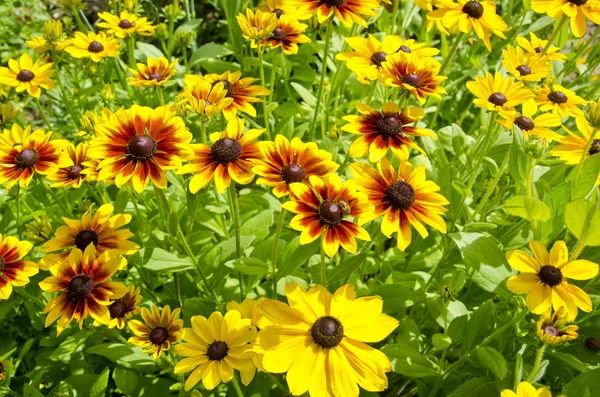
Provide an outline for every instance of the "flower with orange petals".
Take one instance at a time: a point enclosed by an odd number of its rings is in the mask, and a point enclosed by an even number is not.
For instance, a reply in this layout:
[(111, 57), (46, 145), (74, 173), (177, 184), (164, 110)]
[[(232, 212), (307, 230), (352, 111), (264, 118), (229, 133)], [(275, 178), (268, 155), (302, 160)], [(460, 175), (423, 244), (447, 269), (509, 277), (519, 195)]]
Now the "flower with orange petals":
[(334, 14), (345, 26), (350, 27), (353, 22), (367, 28), (367, 23), (362, 16), (376, 16), (375, 10), (380, 7), (379, 1), (375, 0), (346, 0), (342, 1), (336, 0), (291, 0), (290, 4), (298, 7), (299, 14), (317, 12), (317, 18), (319, 23), (323, 23)]
[(232, 72), (227, 71), (221, 75), (215, 74), (209, 74), (203, 77), (212, 82), (213, 87), (219, 82), (223, 84), (225, 90), (227, 91), (226, 98), (231, 98), (234, 100), (229, 105), (225, 107), (224, 112), (225, 117), (229, 119), (235, 116), (238, 110), (255, 118), (257, 114), (255, 108), (250, 104), (256, 102), (262, 102), (263, 100), (257, 97), (269, 95), (270, 90), (258, 85), (251, 84), (259, 79), (249, 77), (241, 78), (241, 71)]
[(169, 350), (171, 345), (175, 344), (181, 339), (183, 332), (183, 320), (179, 318), (181, 309), (177, 308), (172, 311), (168, 305), (163, 308), (162, 313), (158, 310), (157, 306), (153, 306), (151, 311), (144, 307), (140, 310), (144, 323), (137, 320), (132, 320), (128, 322), (128, 326), (135, 336), (129, 338), (128, 342), (144, 349), (142, 353), (150, 354), (156, 359), (160, 358), (163, 352)]
[(38, 273), (38, 266), (36, 263), (23, 259), (31, 250), (33, 246), (29, 241), (20, 241), (15, 237), (7, 236), (3, 239), (0, 233), (0, 300), (4, 300), (9, 298), (13, 290), (13, 286), (23, 286), (29, 283), (29, 277)]

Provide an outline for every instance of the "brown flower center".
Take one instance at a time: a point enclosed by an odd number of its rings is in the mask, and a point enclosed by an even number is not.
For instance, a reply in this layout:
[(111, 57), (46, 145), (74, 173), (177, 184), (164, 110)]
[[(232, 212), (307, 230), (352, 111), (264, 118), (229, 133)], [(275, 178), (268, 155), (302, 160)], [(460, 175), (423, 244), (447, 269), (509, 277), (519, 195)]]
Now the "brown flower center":
[(325, 316), (317, 319), (311, 329), (311, 335), (315, 343), (324, 348), (332, 348), (339, 345), (344, 335), (344, 329), (339, 320), (331, 316)]
[(81, 165), (75, 165), (71, 167), (70, 166), (68, 173), (69, 180), (70, 179), (76, 179), (80, 178), (81, 174), (82, 171), (84, 167)]
[(340, 223), (342, 216), (342, 208), (337, 204), (330, 200), (324, 200), (319, 206), (317, 211), (321, 222), (328, 225), (335, 225)]
[(279, 27), (275, 29), (274, 30), (272, 34), (274, 39), (278, 41), (281, 41), (285, 39), (286, 37), (286, 33)]
[(562, 92), (558, 91), (553, 91), (546, 97), (551, 101), (559, 104), (566, 103), (568, 99), (566, 95)]
[(598, 153), (600, 153), (600, 139), (594, 139), (591, 144), (588, 152), (590, 156)]
[(581, 6), (587, 3), (588, 0), (567, 0), (571, 3), (576, 5), (577, 6)]
[(233, 85), (228, 81), (226, 80), (218, 80), (213, 83), (213, 86), (219, 83), (222, 83), (224, 87), (224, 88), (227, 92), (226, 97), (233, 97), (234, 89)]
[(222, 341), (215, 341), (209, 345), (207, 349), (207, 355), (209, 360), (218, 361), (226, 357), (229, 349), (226, 343)]
[(23, 82), (28, 82), (32, 80), (33, 80), (34, 76), (33, 72), (30, 71), (30, 70), (22, 69), (17, 75), (17, 80)]
[(139, 160), (144, 160), (153, 155), (156, 151), (156, 143), (152, 137), (145, 135), (135, 135), (129, 142), (127, 147), (129, 154)]
[(118, 26), (123, 29), (129, 29), (136, 25), (135, 24), (126, 19), (124, 19), (119, 22)]
[(515, 118), (514, 123), (515, 124), (522, 130), (528, 131), (533, 130), (535, 126), (533, 121), (531, 118), (524, 116), (519, 116)]
[(296, 164), (291, 164), (284, 166), (281, 173), (282, 177), (288, 184), (296, 182), (302, 182), (305, 177), (305, 173), (303, 169), (300, 165)]
[(550, 286), (556, 286), (562, 282), (563, 278), (561, 271), (556, 267), (550, 265), (546, 265), (541, 267), (540, 271), (538, 274), (538, 276), (542, 282)]
[(151, 342), (155, 345), (161, 345), (168, 340), (169, 336), (168, 330), (162, 327), (157, 327), (152, 330), (149, 337)]
[(407, 46), (402, 45), (399, 49), (399, 51), (401, 51), (407, 53), (412, 53), (412, 50)]
[(534, 49), (536, 53), (542, 53), (543, 51), (543, 47), (537, 47)]
[(127, 304), (122, 301), (115, 301), (108, 307), (110, 314), (111, 318), (122, 318), (128, 313), (129, 309)]
[(274, 13), (278, 19), (284, 14), (284, 11), (280, 9), (276, 9), (271, 12)]
[(83, 251), (92, 243), (97, 246), (99, 242), (98, 234), (94, 231), (87, 229), (85, 230), (79, 231), (75, 237), (75, 246), (79, 249)]
[(416, 197), (414, 189), (410, 184), (404, 181), (396, 181), (389, 186), (384, 193), (384, 198), (395, 210), (405, 211), (409, 209), (415, 201)]
[(214, 143), (211, 149), (212, 160), (221, 164), (225, 164), (236, 161), (240, 157), (242, 153), (242, 147), (239, 141), (234, 139), (228, 138), (223, 138)]
[(402, 78), (403, 82), (413, 87), (418, 88), (419, 88), (421, 84), (420, 79), (417, 75), (418, 74), (410, 73), (406, 75)]
[(378, 132), (386, 137), (392, 137), (398, 135), (402, 130), (402, 126), (400, 122), (396, 117), (392, 116), (387, 116), (377, 121), (376, 126)]
[(484, 12), (484, 8), (483, 7), (479, 2), (475, 1), (469, 1), (463, 6), (462, 11), (471, 17), (471, 18), (478, 19), (482, 16)]
[(89, 44), (88, 49), (88, 51), (94, 53), (98, 53), (103, 51), (104, 50), (104, 46), (99, 42), (97, 41), (93, 41)]
[(323, 0), (323, 4), (324, 3), (330, 7), (340, 6), (346, 4), (347, 2), (347, 0)]
[(163, 80), (163, 76), (160, 73), (154, 72), (148, 76), (149, 81), (150, 80), (157, 80), (155, 81), (160, 82)]
[(15, 158), (16, 165), (20, 168), (25, 168), (33, 166), (39, 159), (39, 154), (36, 150), (32, 149), (25, 149), (17, 154)]
[(496, 106), (502, 106), (507, 102), (507, 98), (504, 94), (499, 92), (494, 92), (496, 93), (493, 93), (489, 96), (488, 101)]
[(531, 74), (531, 70), (528, 66), (524, 65), (519, 65), (521, 66), (516, 67), (516, 69), (520, 74), (520, 76), (524, 76), (529, 75)]
[(387, 53), (383, 52), (376, 52), (374, 53), (373, 53), (370, 59), (372, 63), (378, 66), (381, 66), (382, 63), (385, 62), (387, 55)]
[(552, 336), (558, 336), (559, 334), (559, 332), (554, 326), (550, 325), (544, 325), (543, 329), (544, 333), (547, 333), (551, 335)]
[(92, 279), (87, 275), (83, 274), (73, 277), (70, 281), (68, 287), (68, 293), (72, 300), (79, 301), (85, 300), (90, 296), (92, 291), (94, 287), (94, 283)]

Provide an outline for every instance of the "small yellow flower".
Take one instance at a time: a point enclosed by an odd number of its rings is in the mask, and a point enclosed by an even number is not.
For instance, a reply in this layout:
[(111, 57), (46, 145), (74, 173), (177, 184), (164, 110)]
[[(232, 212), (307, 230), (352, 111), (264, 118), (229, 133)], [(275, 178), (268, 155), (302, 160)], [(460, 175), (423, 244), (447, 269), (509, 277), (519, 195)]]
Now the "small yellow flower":
[(527, 56), (521, 47), (513, 47), (509, 45), (504, 49), (502, 51), (503, 59), (502, 63), (506, 70), (518, 80), (521, 81), (527, 81), (538, 82), (550, 75), (552, 71), (552, 66), (548, 57), (541, 54), (537, 54), (534, 56)]
[(292, 17), (298, 20), (305, 20), (311, 18), (312, 13), (308, 12), (300, 13), (296, 7), (290, 4), (291, 2), (287, 0), (264, 0), (258, 5), (257, 9), (263, 12), (267, 12), (274, 13), (279, 19), (282, 15), (286, 15)]
[[(119, 329), (123, 329), (127, 320), (131, 319), (132, 317), (140, 312), (140, 303), (143, 297), (139, 294), (141, 289), (129, 284), (127, 293), (121, 298), (115, 300), (111, 300), (112, 302), (108, 307), (108, 311), (105, 316), (101, 318), (101, 320), (96, 323), (107, 325), (109, 329), (116, 327)], [(96, 326), (99, 324), (93, 324)]]
[(55, 40), (59, 39), (62, 35), (63, 31), (63, 26), (61, 21), (59, 20), (50, 20), (44, 22), (44, 34), (48, 39)]
[(537, 13), (544, 13), (553, 18), (559, 18), (565, 15), (570, 18), (570, 25), (573, 35), (578, 38), (584, 36), (587, 30), (588, 19), (597, 25), (600, 25), (600, 0), (533, 0), (530, 7)]
[[(517, 37), (516, 40), (518, 45), (523, 48), (526, 52), (526, 56), (535, 56), (543, 52), (543, 50), (549, 41), (543, 40), (537, 37), (532, 31), (530, 34), (530, 40), (524, 37)], [(566, 55), (560, 53), (560, 48), (551, 46), (546, 50), (545, 55), (551, 60), (565, 61)]]
[(9, 67), (0, 67), (0, 84), (15, 88), (16, 92), (21, 92), (25, 91), (34, 98), (39, 98), (41, 93), (41, 88), (46, 89), (51, 89), (55, 87), (54, 82), (49, 78), (55, 73), (51, 63), (41, 64), (39, 58), (34, 64), (31, 57), (27, 53), (23, 53), (18, 62), (14, 59), (9, 59), (8, 64)]
[(567, 341), (573, 340), (578, 338), (577, 331), (579, 327), (575, 325), (566, 325), (567, 320), (564, 316), (564, 309), (561, 308), (553, 314), (552, 313), (551, 309), (542, 314), (539, 318), (536, 324), (536, 334), (541, 341), (548, 344), (558, 344)]
[(265, 38), (265, 43), (272, 48), (281, 47), (285, 54), (297, 54), (298, 50), (298, 44), (307, 43), (312, 41), (304, 33), (308, 25), (299, 22), (291, 16), (283, 15), (278, 19), (278, 25), (273, 31), (271, 35)]
[(475, 81), (470, 81), (466, 83), (467, 87), (477, 98), (472, 101), (476, 106), (493, 111), (503, 111), (510, 110), (534, 97), (534, 93), (529, 90), (522, 82), (515, 82), (513, 77), (504, 77), (497, 71), (494, 76), (487, 72), (485, 77), (481, 76), (477, 76)]
[(16, 237), (8, 236), (3, 237), (0, 233), (0, 301), (8, 299), (12, 293), (14, 285), (20, 287), (29, 283), (29, 278), (38, 273), (39, 269), (36, 263), (22, 259), (29, 253), (33, 247), (31, 243), (27, 241), (20, 241)]
[(589, 109), (587, 112), (587, 118), (590, 124), (595, 128), (600, 128), (600, 99), (599, 97), (597, 101), (588, 101)]
[(586, 101), (582, 97), (577, 96), (575, 92), (555, 83), (551, 89), (547, 87), (541, 87), (536, 90), (535, 103), (539, 106), (542, 111), (550, 111), (558, 115), (562, 118), (571, 116), (575, 117), (584, 115), (580, 106), (585, 105)]
[(179, 319), (181, 309), (177, 308), (172, 311), (168, 305), (163, 308), (162, 315), (157, 306), (153, 306), (151, 311), (144, 307), (141, 310), (141, 315), (144, 321), (132, 320), (128, 322), (128, 326), (135, 336), (130, 337), (128, 342), (144, 349), (142, 353), (150, 354), (156, 359), (160, 358), (163, 352), (169, 350), (170, 346), (178, 342), (182, 338), (183, 320)]
[(543, 387), (536, 390), (534, 386), (533, 386), (527, 382), (522, 382), (517, 386), (516, 393), (511, 390), (506, 389), (501, 392), (501, 397), (552, 397), (551, 392), (547, 388)]
[(109, 37), (103, 32), (96, 34), (92, 32), (88, 32), (87, 35), (81, 32), (77, 31), (69, 47), (65, 48), (65, 51), (75, 58), (89, 58), (96, 62), (100, 62), (105, 57), (117, 57), (121, 46), (119, 40), (113, 37)]
[(156, 59), (149, 57), (146, 62), (146, 64), (138, 63), (137, 66), (137, 70), (129, 69), (134, 76), (127, 78), (129, 85), (146, 88), (150, 87), (161, 86), (163, 85), (173, 77), (178, 60), (177, 58), (171, 63), (164, 57), (159, 57)]
[(263, 39), (272, 33), (275, 28), (277, 27), (278, 21), (276, 14), (265, 12), (258, 10), (255, 12), (248, 8), (246, 10), (246, 15), (240, 14), (236, 17), (245, 39), (251, 41), (252, 46), (256, 45), (255, 40), (258, 39)]
[(122, 11), (119, 16), (106, 12), (102, 12), (98, 13), (98, 17), (103, 21), (98, 23), (99, 27), (104, 28), (109, 35), (113, 35), (119, 38), (124, 38), (129, 35), (136, 34), (143, 36), (151, 36), (156, 28), (156, 27), (149, 23), (146, 17), (139, 17), (126, 11)]
[(530, 101), (523, 103), (521, 115), (516, 110), (504, 111), (498, 112), (503, 119), (497, 122), (509, 130), (513, 130), (515, 126), (519, 127), (522, 133), (527, 137), (534, 135), (545, 139), (549, 141), (560, 140), (561, 136), (549, 128), (552, 127), (560, 127), (561, 123), (561, 118), (557, 115), (550, 113), (544, 113), (536, 115), (537, 107)]
[(233, 98), (226, 97), (228, 92), (223, 83), (218, 81), (213, 84), (203, 76), (193, 75), (184, 75), (184, 92), (177, 96), (178, 103), (184, 103), (198, 114), (206, 116), (213, 116), (220, 113), (224, 108), (228, 106), (233, 102)]
[(111, 101), (115, 99), (116, 98), (116, 94), (112, 85), (113, 84), (105, 84), (101, 90), (100, 92), (100, 96), (107, 101)]

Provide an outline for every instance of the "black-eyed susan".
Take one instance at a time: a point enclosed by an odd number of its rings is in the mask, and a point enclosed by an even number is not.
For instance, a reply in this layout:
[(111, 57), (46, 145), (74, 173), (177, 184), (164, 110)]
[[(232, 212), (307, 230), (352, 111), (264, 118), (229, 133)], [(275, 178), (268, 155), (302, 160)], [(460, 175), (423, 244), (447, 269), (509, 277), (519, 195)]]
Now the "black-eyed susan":
[(185, 75), (184, 80), (184, 92), (178, 95), (178, 104), (190, 108), (195, 112), (201, 115), (210, 117), (219, 114), (227, 107), (231, 105), (234, 100), (230, 97), (226, 97), (228, 94), (224, 83), (216, 84), (202, 76), (194, 75)]
[(103, 32), (97, 33), (89, 32), (85, 34), (76, 30), (75, 35), (71, 42), (71, 45), (65, 48), (66, 52), (75, 58), (89, 58), (95, 62), (99, 62), (106, 57), (113, 58), (118, 56), (121, 45), (119, 39), (107, 35)]
[(126, 323), (126, 320), (130, 320), (132, 317), (140, 312), (140, 307), (139, 305), (142, 299), (140, 293), (140, 289), (130, 284), (126, 293), (120, 299), (111, 299), (111, 303), (108, 307), (108, 311), (102, 319), (97, 323), (107, 325), (109, 329), (116, 327), (119, 329), (123, 329)]
[(0, 363), (0, 381), (5, 381), (3, 380), (7, 379), (7, 374), (9, 366), (9, 360), (5, 360), (1, 362)]
[[(185, 328), (183, 336), (185, 342), (174, 347), (175, 351), (184, 358), (178, 362), (174, 369), (174, 373), (179, 374), (193, 371), (185, 382), (185, 390), (189, 391), (201, 380), (206, 390), (211, 390), (217, 387), (221, 382), (226, 383), (232, 380), (235, 370), (248, 373), (254, 369), (252, 358), (256, 356), (252, 343), (258, 331), (248, 318), (242, 318), (240, 312), (236, 310), (229, 310), (224, 316), (219, 312), (213, 312), (208, 319), (203, 316), (193, 316), (191, 320), (192, 328)], [(242, 381), (246, 386), (250, 382), (242, 377)]]
[(90, 144), (89, 156), (93, 159), (100, 160), (98, 180), (114, 179), (115, 185), (119, 188), (126, 184), (132, 185), (135, 190), (140, 193), (144, 190), (150, 181), (156, 186), (163, 189), (167, 187), (167, 181), (166, 174), (168, 170), (180, 169), (182, 163), (182, 159), (192, 154), (188, 144), (192, 141), (192, 136), (181, 117), (176, 116), (175, 106), (162, 106), (155, 109), (134, 105), (129, 109), (120, 109), (111, 117), (109, 122), (103, 123), (96, 127), (97, 136)]
[(257, 114), (251, 103), (264, 101), (258, 96), (264, 96), (269, 95), (270, 90), (258, 85), (251, 85), (259, 79), (249, 77), (241, 78), (241, 71), (232, 72), (227, 71), (220, 75), (216, 74), (209, 74), (204, 77), (211, 81), (213, 85), (222, 83), (227, 92), (226, 97), (234, 99), (224, 110), (224, 115), (229, 119), (235, 116), (238, 110), (255, 118)]
[(141, 310), (141, 315), (144, 321), (134, 320), (128, 321), (128, 326), (135, 336), (129, 337), (128, 342), (142, 348), (144, 354), (150, 354), (156, 359), (160, 358), (163, 352), (168, 350), (181, 339), (183, 331), (183, 320), (179, 318), (181, 309), (177, 308), (172, 311), (168, 305), (164, 306), (161, 313), (155, 304), (151, 311), (144, 307)]
[(0, 184), (7, 182), (7, 190), (18, 182), (21, 188), (26, 188), (36, 174), (46, 175), (55, 173), (57, 169), (74, 165), (69, 159), (61, 155), (61, 151), (69, 144), (67, 140), (50, 140), (52, 133), (46, 133), (41, 129), (31, 132), (31, 125), (24, 129), (17, 124), (13, 124), (10, 130), (5, 129), (0, 137)]
[(580, 107), (585, 105), (587, 101), (580, 97), (573, 91), (555, 83), (551, 88), (543, 86), (538, 88), (535, 92), (535, 103), (539, 106), (542, 111), (551, 112), (558, 115), (562, 118), (573, 116), (583, 116), (583, 112)]
[(61, 155), (69, 158), (62, 161), (65, 163), (71, 162), (73, 165), (63, 168), (58, 168), (55, 173), (49, 174), (46, 176), (50, 181), (54, 182), (50, 187), (68, 187), (79, 188), (89, 175), (82, 173), (85, 167), (84, 163), (90, 160), (87, 154), (89, 147), (86, 143), (79, 143), (76, 147), (71, 144), (67, 145)]
[(298, 54), (298, 44), (307, 43), (312, 42), (304, 33), (308, 25), (299, 22), (291, 16), (286, 15), (282, 15), (278, 20), (277, 26), (270, 35), (265, 38), (266, 45), (272, 48), (281, 47), (284, 54)]
[(313, 15), (310, 13), (300, 13), (296, 7), (290, 4), (290, 1), (286, 0), (264, 0), (258, 5), (257, 9), (263, 12), (270, 12), (275, 14), (279, 18), (283, 15), (287, 15), (294, 18), (298, 20), (304, 20), (308, 19)]
[(483, 41), (490, 52), (491, 48), (490, 38), (492, 33), (502, 38), (506, 38), (503, 32), (510, 30), (508, 26), (496, 12), (496, 3), (486, 0), (481, 1), (471, 0), (437, 0), (435, 4), (439, 8), (427, 14), (436, 19), (441, 18), (443, 24), (446, 28), (451, 29), (458, 28), (458, 30), (464, 33), (470, 33), (472, 30)]
[(502, 391), (500, 397), (553, 397), (550, 391), (548, 388), (544, 387), (537, 389), (534, 386), (527, 382), (520, 382), (516, 389), (516, 393), (511, 390), (507, 389)]
[[(526, 51), (526, 56), (535, 56), (543, 52), (544, 49), (548, 42), (547, 40), (543, 40), (537, 37), (535, 33), (531, 32), (529, 41), (526, 37), (521, 36), (516, 38), (517, 44)], [(553, 46), (551, 46), (546, 50), (545, 55), (551, 60), (563, 61), (567, 58), (565, 54), (560, 53), (560, 48)]]
[(23, 259), (31, 250), (33, 246), (29, 241), (20, 241), (15, 237), (9, 236), (3, 237), (0, 233), (0, 300), (4, 300), (9, 298), (13, 290), (13, 286), (23, 286), (29, 283), (29, 277), (38, 273), (38, 266), (36, 263)]
[(146, 88), (151, 87), (162, 86), (173, 77), (178, 60), (177, 58), (173, 62), (169, 62), (166, 58), (161, 56), (155, 59), (151, 57), (147, 58), (146, 64), (137, 63), (137, 70), (129, 69), (134, 77), (128, 77), (127, 80), (131, 86)]
[(374, 205), (374, 211), (363, 219), (359, 220), (359, 224), (369, 221), (382, 216), (381, 230), (388, 238), (397, 231), (397, 239), (398, 247), (403, 251), (407, 248), (412, 239), (411, 225), (424, 239), (429, 234), (423, 223), (441, 232), (446, 234), (446, 224), (441, 215), (448, 211), (445, 207), (449, 202), (441, 194), (437, 193), (441, 188), (432, 181), (426, 181), (425, 166), (414, 168), (409, 162), (401, 162), (397, 173), (385, 157), (378, 163), (378, 170), (364, 163), (352, 163), (351, 167), (354, 177), (350, 182), (367, 195), (369, 202)]
[[(431, 11), (437, 10), (439, 8), (433, 3), (437, 2), (434, 0), (416, 0), (415, 2), (416, 6), (422, 10), (427, 11), (426, 18), (427, 22), (426, 26), (427, 28), (427, 32), (430, 32), (433, 28), (435, 26), (437, 30), (446, 36), (450, 34), (443, 24), (443, 15), (431, 15)], [(456, 31), (456, 28), (452, 29)]]
[(401, 51), (386, 57), (386, 62), (382, 63), (383, 69), (381, 81), (384, 86), (398, 87), (406, 90), (412, 94), (421, 104), (425, 104), (425, 97), (432, 96), (439, 98), (446, 93), (445, 89), (439, 85), (446, 77), (438, 75), (440, 70), (440, 63), (429, 57), (422, 57), (414, 53), (409, 53)]
[(503, 111), (512, 110), (517, 106), (522, 104), (535, 96), (533, 92), (526, 87), (522, 82), (515, 82), (514, 77), (505, 77), (497, 71), (494, 76), (488, 72), (485, 77), (481, 76), (476, 76), (475, 81), (470, 81), (466, 83), (467, 87), (477, 98), (472, 101), (476, 106), (493, 111)]
[(503, 59), (502, 63), (506, 70), (518, 80), (521, 81), (530, 81), (537, 82), (549, 76), (552, 71), (552, 66), (548, 57), (542, 54), (538, 54), (534, 56), (527, 56), (521, 47), (513, 47), (509, 45), (504, 49), (502, 51)]
[(34, 98), (39, 98), (41, 93), (41, 89), (52, 89), (56, 86), (50, 77), (55, 73), (51, 63), (42, 64), (39, 59), (34, 63), (31, 57), (26, 52), (20, 56), (18, 63), (15, 59), (9, 59), (8, 63), (8, 67), (0, 67), (0, 83), (6, 86), (15, 88), (16, 93), (25, 91)]
[(600, 26), (600, 1), (596, 0), (532, 0), (531, 7), (536, 13), (544, 13), (553, 18), (559, 18), (564, 15), (570, 19), (570, 25), (572, 33), (576, 37), (583, 37), (587, 31), (587, 19)]
[(564, 316), (564, 310), (562, 308), (553, 313), (551, 309), (548, 310), (540, 316), (536, 324), (536, 334), (542, 342), (553, 345), (576, 339), (578, 338), (577, 330), (580, 328), (572, 324), (567, 325), (567, 320)]
[(566, 244), (562, 241), (555, 242), (549, 254), (544, 244), (532, 239), (529, 246), (534, 257), (530, 257), (526, 252), (519, 250), (514, 250), (507, 252), (506, 256), (510, 265), (521, 273), (508, 279), (507, 284), (508, 289), (517, 294), (527, 294), (526, 302), (528, 307), (533, 313), (542, 314), (551, 307), (556, 311), (563, 307), (566, 320), (573, 320), (577, 316), (578, 308), (586, 312), (592, 312), (592, 303), (590, 297), (580, 288), (572, 284), (568, 283), (567, 279), (586, 280), (593, 278), (598, 274), (598, 264), (585, 260), (580, 260), (569, 261), (569, 256)]
[(291, 0), (290, 3), (298, 7), (299, 13), (312, 13), (316, 11), (318, 22), (323, 23), (333, 15), (335, 14), (342, 24), (349, 27), (354, 22), (366, 28), (368, 24), (362, 16), (376, 16), (375, 10), (381, 6), (377, 0)]
[(135, 235), (128, 229), (121, 229), (131, 221), (131, 214), (119, 214), (113, 215), (115, 207), (111, 204), (103, 204), (93, 215), (90, 207), (80, 220), (63, 218), (66, 225), (60, 227), (56, 230), (54, 238), (49, 240), (41, 247), (41, 251), (46, 253), (60, 251), (60, 253), (46, 255), (40, 262), (40, 267), (45, 270), (55, 267), (65, 260), (71, 251), (75, 249), (83, 251), (90, 245), (94, 245), (98, 254), (109, 252), (113, 255), (130, 255), (136, 253), (140, 246), (128, 240)]
[(89, 316), (98, 321), (106, 314), (112, 299), (122, 297), (128, 290), (122, 283), (109, 281), (122, 264), (124, 258), (112, 255), (107, 252), (98, 255), (95, 245), (91, 244), (83, 252), (79, 249), (73, 249), (65, 260), (58, 266), (50, 268), (52, 275), (39, 283), (40, 288), (47, 292), (62, 292), (57, 296), (51, 299), (42, 312), (47, 314), (45, 325), (46, 328), (58, 319), (57, 328), (57, 336), (61, 333), (74, 317), (81, 329), (84, 319)]
[(273, 324), (260, 331), (256, 343), (264, 351), (263, 366), (269, 372), (280, 373), (287, 372), (286, 380), (292, 395), (300, 395), (309, 391), (310, 397), (325, 396), (358, 397), (359, 387), (372, 392), (384, 391), (388, 385), (386, 373), (391, 370), (390, 361), (385, 354), (365, 343), (378, 343), (391, 334), (398, 325), (398, 320), (382, 313), (383, 301), (379, 296), (356, 297), (355, 287), (347, 284), (341, 287), (332, 295), (325, 287), (317, 285), (307, 291), (297, 284), (288, 283), (285, 290), (289, 306), (279, 301), (267, 299), (259, 303), (260, 310)]
[(318, 148), (315, 142), (304, 143), (297, 137), (293, 138), (291, 142), (284, 135), (277, 135), (275, 142), (261, 142), (259, 147), (261, 155), (252, 170), (259, 178), (256, 183), (273, 187), (273, 193), (277, 198), (290, 194), (290, 184), (301, 182), (307, 183), (311, 175), (323, 177), (336, 171), (339, 166), (331, 160), (332, 156), (329, 152)]
[[(575, 133), (563, 125), (563, 129), (569, 134), (566, 136), (562, 136), (556, 139), (560, 143), (551, 150), (551, 155), (559, 157), (562, 160), (571, 165), (579, 164), (581, 160), (600, 153), (600, 139), (594, 139), (586, 153), (586, 148), (594, 129), (583, 117), (576, 117), (576, 125), (580, 134)], [(600, 175), (595, 184), (600, 186)]]
[(382, 112), (378, 111), (367, 104), (357, 103), (356, 107), (363, 116), (349, 115), (342, 118), (350, 123), (343, 126), (341, 130), (360, 135), (350, 146), (348, 154), (355, 158), (362, 157), (368, 154), (370, 162), (375, 162), (385, 157), (389, 148), (393, 154), (403, 161), (407, 160), (409, 154), (408, 147), (424, 153), (418, 145), (409, 138), (409, 136), (427, 136), (438, 139), (432, 131), (416, 127), (416, 122), (422, 118), (425, 110), (415, 107), (409, 107), (401, 110), (395, 102), (387, 102), (382, 107)]
[(264, 12), (260, 10), (253, 11), (252, 9), (246, 8), (246, 15), (242, 14), (237, 15), (237, 20), (242, 32), (243, 37), (250, 42), (253, 47), (257, 45), (256, 41), (259, 41), (270, 35), (277, 26), (278, 22), (278, 19), (276, 14), (269, 12)]
[(499, 113), (502, 119), (498, 121), (502, 126), (509, 130), (513, 130), (515, 126), (519, 127), (522, 133), (528, 137), (536, 135), (549, 141), (560, 140), (562, 137), (550, 128), (561, 126), (561, 117), (552, 113), (537, 113), (537, 106), (532, 106), (532, 102), (530, 101), (523, 104), (521, 114), (515, 110)]
[(98, 13), (98, 17), (103, 21), (97, 23), (99, 27), (104, 28), (109, 35), (113, 35), (119, 38), (124, 38), (129, 35), (136, 34), (143, 36), (150, 36), (153, 34), (156, 27), (149, 23), (146, 17), (139, 17), (126, 11), (122, 11), (119, 16), (106, 12), (102, 12)]
[(366, 230), (353, 221), (360, 221), (368, 216), (373, 209), (365, 194), (357, 192), (355, 188), (347, 183), (343, 183), (340, 177), (335, 174), (331, 174), (323, 179), (316, 176), (311, 176), (307, 184), (296, 183), (291, 185), (290, 201), (283, 204), (281, 207), (297, 215), (289, 222), (292, 228), (301, 232), (300, 239), (300, 244), (308, 244), (323, 235), (322, 244), (323, 250), (328, 256), (333, 257), (341, 246), (348, 252), (355, 253), (357, 249), (356, 238), (369, 241), (370, 237)]

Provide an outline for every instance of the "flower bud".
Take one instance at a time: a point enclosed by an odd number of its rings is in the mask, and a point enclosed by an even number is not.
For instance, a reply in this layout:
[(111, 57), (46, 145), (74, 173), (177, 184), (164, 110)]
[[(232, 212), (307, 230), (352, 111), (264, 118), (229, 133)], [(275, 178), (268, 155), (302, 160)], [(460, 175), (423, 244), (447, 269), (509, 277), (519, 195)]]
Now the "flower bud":
[(592, 126), (597, 129), (600, 129), (600, 98), (596, 101), (588, 101), (589, 109), (587, 113), (587, 119)]
[(101, 97), (107, 101), (111, 101), (115, 99), (116, 95), (113, 86), (110, 84), (105, 84), (100, 93)]
[(63, 26), (61, 20), (50, 20), (44, 22), (44, 34), (48, 40), (53, 41), (59, 40), (62, 35), (63, 31)]
[(156, 28), (155, 32), (155, 36), (160, 40), (164, 40), (167, 38), (168, 34), (168, 28), (166, 24), (164, 23), (159, 23)]
[(50, 239), (52, 235), (52, 227), (50, 222), (45, 213), (40, 217), (35, 217), (35, 220), (26, 224), (25, 227), (28, 230), (23, 234), (31, 241), (40, 243), (44, 243)]
[(20, 112), (20, 110), (13, 107), (14, 106), (10, 103), (0, 104), (0, 125), (2, 125), (8, 121), (17, 117), (17, 116)]
[(532, 135), (524, 141), (524, 149), (525, 153), (531, 157), (536, 158), (540, 158), (545, 156), (548, 152), (549, 148), (549, 144), (547, 140), (539, 137), (535, 135)]

